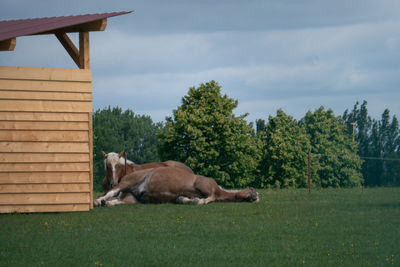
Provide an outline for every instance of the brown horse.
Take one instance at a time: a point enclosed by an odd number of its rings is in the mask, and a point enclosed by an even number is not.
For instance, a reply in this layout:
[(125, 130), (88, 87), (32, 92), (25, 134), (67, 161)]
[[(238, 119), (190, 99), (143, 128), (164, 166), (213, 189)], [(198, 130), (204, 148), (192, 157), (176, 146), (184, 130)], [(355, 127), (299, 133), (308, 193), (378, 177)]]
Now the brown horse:
[(259, 202), (258, 194), (253, 188), (249, 187), (240, 191), (224, 191), (213, 179), (191, 173), (176, 167), (158, 167), (158, 168), (139, 170), (123, 177), (118, 185), (114, 187), (107, 193), (94, 201), (94, 205), (113, 206), (113, 205), (133, 203), (159, 203), (206, 204), (212, 202), (240, 202), (244, 201), (251, 202)]
[(140, 170), (153, 168), (167, 166), (176, 167), (191, 173), (193, 174), (192, 169), (180, 162), (175, 161), (155, 162), (143, 164), (136, 164), (126, 158), (123, 158), (124, 151), (122, 151), (118, 154), (114, 152), (106, 153), (103, 150), (102, 153), (105, 159), (105, 166), (106, 174), (102, 182), (102, 188), (105, 193), (109, 191), (113, 187), (117, 185), (120, 181), (122, 177), (133, 172)]

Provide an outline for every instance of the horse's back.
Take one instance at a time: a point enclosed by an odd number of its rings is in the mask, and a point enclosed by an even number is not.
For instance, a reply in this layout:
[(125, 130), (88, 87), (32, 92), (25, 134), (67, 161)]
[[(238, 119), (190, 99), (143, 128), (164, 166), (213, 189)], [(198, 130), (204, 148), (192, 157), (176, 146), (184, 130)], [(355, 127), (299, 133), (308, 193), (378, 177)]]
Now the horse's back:
[(195, 175), (184, 170), (176, 167), (161, 167), (151, 170), (146, 179), (146, 183), (143, 187), (143, 194), (141, 200), (145, 202), (175, 202), (178, 197), (182, 195), (196, 197), (200, 197), (201, 195), (194, 186), (194, 184), (197, 178)]
[(178, 168), (182, 170), (186, 171), (193, 174), (193, 173), (192, 169), (183, 163), (177, 161), (169, 160), (168, 161), (160, 162), (154, 162), (137, 165), (135, 163), (134, 171), (137, 170), (149, 169), (153, 168), (166, 167), (171, 167)]
[(193, 170), (189, 167), (183, 163), (182, 163), (178, 161), (169, 160), (164, 162), (166, 166), (171, 167), (179, 168), (180, 169), (188, 172), (192, 174), (194, 174)]

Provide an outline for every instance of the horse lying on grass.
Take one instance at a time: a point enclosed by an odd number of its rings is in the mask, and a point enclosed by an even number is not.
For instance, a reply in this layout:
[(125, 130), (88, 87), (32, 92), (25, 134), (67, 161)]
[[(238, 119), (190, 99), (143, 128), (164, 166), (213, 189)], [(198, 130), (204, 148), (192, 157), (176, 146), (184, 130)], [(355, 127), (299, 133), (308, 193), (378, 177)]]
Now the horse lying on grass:
[(106, 174), (102, 182), (102, 188), (105, 193), (109, 191), (113, 187), (117, 185), (120, 181), (122, 177), (135, 171), (159, 167), (167, 167), (167, 166), (179, 168), (193, 174), (192, 169), (180, 162), (170, 160), (163, 162), (155, 162), (143, 164), (136, 164), (126, 158), (123, 158), (124, 151), (122, 151), (118, 154), (114, 152), (106, 153), (103, 150), (102, 153), (105, 159), (105, 166)]
[(224, 191), (213, 179), (191, 173), (176, 167), (158, 167), (158, 168), (139, 170), (123, 177), (118, 185), (114, 187), (107, 193), (94, 201), (94, 206), (112, 206), (120, 204), (149, 203), (169, 203), (192, 204), (206, 204), (212, 202), (258, 202), (259, 198), (258, 194), (253, 188), (248, 187), (240, 191)]

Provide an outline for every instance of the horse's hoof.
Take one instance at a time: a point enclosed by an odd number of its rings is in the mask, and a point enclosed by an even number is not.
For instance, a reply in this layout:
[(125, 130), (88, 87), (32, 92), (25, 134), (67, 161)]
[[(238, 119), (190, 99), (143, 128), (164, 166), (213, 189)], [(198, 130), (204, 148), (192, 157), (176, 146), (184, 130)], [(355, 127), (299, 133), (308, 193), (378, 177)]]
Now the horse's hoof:
[(103, 200), (101, 200), (101, 206), (104, 206), (102, 207), (106, 206), (106, 202), (103, 198)]
[(179, 196), (176, 200), (176, 203), (181, 204), (183, 204), (183, 201), (184, 197), (183, 196)]
[(258, 192), (251, 192), (251, 200), (249, 201), (254, 202), (259, 202), (259, 197)]

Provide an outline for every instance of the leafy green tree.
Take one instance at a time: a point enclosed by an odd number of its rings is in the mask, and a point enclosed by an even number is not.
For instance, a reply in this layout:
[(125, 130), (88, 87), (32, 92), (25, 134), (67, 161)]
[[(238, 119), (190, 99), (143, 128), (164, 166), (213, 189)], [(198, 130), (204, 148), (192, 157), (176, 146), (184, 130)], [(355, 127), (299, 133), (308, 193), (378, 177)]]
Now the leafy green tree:
[(385, 185), (394, 186), (400, 186), (400, 152), (398, 151), (396, 152), (392, 152), (387, 154), (387, 159), (386, 157), (385, 163), (387, 171), (385, 177)]
[[(388, 127), (387, 135), (385, 135), (384, 146), (384, 165), (385, 173), (384, 171), (383, 181), (384, 185), (389, 185), (396, 186), (400, 185), (400, 150), (399, 152), (400, 146), (400, 138), (399, 123), (396, 116), (393, 116), (391, 121)], [(389, 116), (389, 109), (388, 114)]]
[(220, 185), (228, 187), (241, 187), (252, 182), (260, 157), (260, 153), (252, 125), (244, 121), (247, 114), (237, 117), (233, 113), (239, 102), (230, 98), (226, 95), (221, 96), (221, 87), (214, 81), (201, 85), (197, 88), (193, 87), (189, 89), (188, 94), (182, 98), (182, 104), (173, 113), (173, 117), (167, 117), (164, 130), (160, 132), (159, 139), (160, 145), (158, 149), (163, 160), (169, 159), (183, 162), (192, 168), (195, 173), (214, 178)]
[(360, 107), (358, 101), (354, 106), (352, 111), (347, 110), (344, 112), (343, 119), (347, 126), (347, 131), (349, 135), (353, 135), (353, 128), (354, 130), (354, 140), (358, 143), (359, 147), (359, 155), (365, 155), (369, 154), (370, 142), (369, 138), (372, 125), (373, 122), (371, 118), (368, 114), (367, 106), (367, 102), (365, 100)]
[(267, 125), (265, 120), (261, 119), (257, 119), (256, 122), (256, 133), (259, 134), (261, 133), (262, 134), (266, 132)]
[(348, 127), (348, 133), (352, 131), (353, 123), (355, 123), (355, 139), (358, 143), (359, 147), (359, 156), (364, 159), (362, 167), (362, 172), (365, 182), (365, 186), (400, 185), (400, 173), (398, 161), (400, 154), (399, 150), (400, 140), (399, 124), (395, 115), (390, 121), (390, 113), (387, 108), (383, 113), (380, 120), (371, 119), (368, 115), (367, 104), (365, 100), (361, 106), (362, 107), (358, 107), (358, 101), (351, 111), (346, 110), (343, 117)]
[(276, 117), (269, 116), (268, 123), (265, 128), (262, 125), (263, 120), (258, 120), (257, 129), (261, 129), (261, 131), (265, 131), (264, 136), (264, 145), (262, 161), (260, 165), (261, 171), (257, 186), (263, 188), (268, 187), (272, 185), (277, 188), (284, 187), (284, 188), (291, 187), (305, 187), (307, 184), (307, 153), (310, 148), (309, 141), (304, 131), (298, 125), (297, 121), (293, 118), (285, 114), (280, 108), (277, 112)]
[(104, 159), (101, 151), (110, 152), (119, 152), (124, 149), (129, 159), (137, 163), (145, 163), (159, 160), (157, 148), (157, 134), (161, 128), (161, 124), (154, 124), (150, 116), (136, 115), (129, 109), (123, 112), (121, 108), (116, 107), (112, 108), (109, 107), (105, 109), (99, 110), (93, 113), (94, 157), (94, 181), (95, 189), (101, 189), (101, 182), (104, 176)]
[(380, 185), (381, 177), (383, 170), (383, 163), (381, 159), (382, 143), (381, 145), (380, 139), (379, 126), (378, 121), (374, 120), (373, 119), (371, 131), (369, 139), (369, 144), (370, 146), (367, 152), (366, 157), (367, 157), (364, 171), (366, 180), (367, 181), (366, 185), (373, 186)]
[(335, 117), (332, 110), (325, 110), (322, 106), (313, 113), (310, 110), (301, 121), (300, 124), (304, 129), (308, 135), (311, 146), (311, 152), (314, 156), (312, 162), (312, 169), (316, 172), (319, 179), (319, 185), (322, 187), (345, 187), (358, 186), (362, 184), (361, 165), (362, 161), (357, 154), (357, 143), (352, 141), (352, 135), (348, 134), (346, 126), (341, 116)]
[[(376, 178), (375, 172), (381, 167), (378, 166), (380, 163), (370, 159), (370, 157), (377, 157), (376, 153), (373, 151), (377, 151), (381, 149), (375, 149), (371, 146), (372, 130), (373, 124), (376, 130), (376, 138), (378, 138), (377, 125), (378, 124), (374, 125), (374, 122), (368, 114), (367, 103), (365, 100), (359, 108), (359, 102), (356, 103), (351, 111), (347, 110), (343, 113), (343, 118), (347, 126), (347, 130), (348, 134), (354, 136), (354, 140), (358, 143), (358, 155), (364, 159), (362, 166), (362, 173), (364, 180), (364, 184), (368, 185), (371, 181), (371, 180)], [(373, 143), (377, 145), (379, 143), (374, 141)]]
[(399, 125), (396, 116), (393, 116), (390, 122), (390, 111), (387, 109), (385, 109), (381, 117), (380, 121), (376, 122), (377, 126), (377, 144), (375, 153), (379, 158), (383, 158), (379, 162), (379, 168), (380, 172), (375, 174), (377, 178), (376, 185), (380, 186), (385, 185), (392, 185), (394, 184), (393, 180), (398, 180), (395, 178), (397, 171), (391, 168), (396, 166), (392, 161), (391, 157), (396, 158), (398, 154), (399, 150), (399, 144), (400, 140), (399, 131)]

